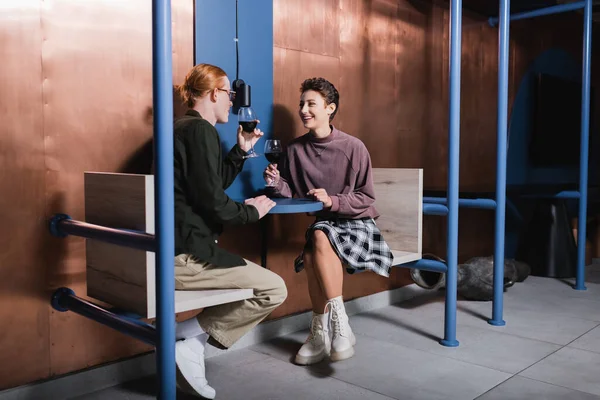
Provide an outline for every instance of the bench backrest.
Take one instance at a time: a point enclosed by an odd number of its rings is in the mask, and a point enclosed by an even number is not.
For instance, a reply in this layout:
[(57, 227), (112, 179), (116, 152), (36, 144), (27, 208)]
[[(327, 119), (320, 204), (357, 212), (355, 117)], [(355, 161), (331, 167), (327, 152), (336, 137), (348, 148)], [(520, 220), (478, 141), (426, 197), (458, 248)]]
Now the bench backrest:
[(420, 259), (422, 252), (422, 233), (423, 169), (385, 168), (373, 168), (373, 176), (376, 200), (375, 205), (380, 215), (376, 222), (390, 248), (397, 251), (416, 253)]
[[(88, 239), (86, 243), (87, 277), (87, 294), (91, 297), (152, 319), (156, 315), (155, 304), (155, 253), (125, 247)], [(85, 222), (114, 228), (135, 230), (154, 234), (154, 183), (152, 175), (147, 175), (87, 172), (84, 175), (85, 203)]]

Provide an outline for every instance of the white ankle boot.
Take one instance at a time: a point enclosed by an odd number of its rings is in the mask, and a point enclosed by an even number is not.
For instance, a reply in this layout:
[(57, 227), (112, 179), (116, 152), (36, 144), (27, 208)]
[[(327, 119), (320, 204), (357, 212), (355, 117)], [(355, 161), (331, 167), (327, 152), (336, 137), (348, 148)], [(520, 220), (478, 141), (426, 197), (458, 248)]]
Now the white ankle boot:
[(352, 357), (354, 354), (354, 346), (356, 343), (356, 339), (349, 325), (349, 319), (346, 313), (343, 301), (341, 296), (340, 296), (328, 301), (326, 308), (326, 311), (328, 308), (330, 313), (331, 333), (332, 337), (331, 342), (331, 350), (330, 357), (332, 361), (340, 361)]
[(207, 382), (205, 374), (205, 359), (204, 361), (206, 340), (208, 339), (208, 335), (205, 333), (198, 336), (185, 339), (176, 342), (175, 354), (177, 367), (190, 386), (199, 394), (203, 397), (209, 399), (214, 399), (216, 395), (216, 391)]
[(319, 362), (330, 354), (331, 346), (328, 327), (329, 319), (329, 313), (321, 314), (317, 314), (313, 312), (312, 320), (310, 326), (310, 333), (307, 339), (296, 355), (295, 362), (301, 365), (307, 365)]

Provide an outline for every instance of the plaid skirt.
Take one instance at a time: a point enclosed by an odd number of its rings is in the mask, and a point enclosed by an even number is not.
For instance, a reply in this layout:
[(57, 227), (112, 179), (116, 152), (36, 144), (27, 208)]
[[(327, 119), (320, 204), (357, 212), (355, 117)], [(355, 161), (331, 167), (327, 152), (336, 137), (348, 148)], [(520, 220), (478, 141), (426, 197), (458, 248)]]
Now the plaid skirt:
[(361, 219), (319, 219), (306, 230), (306, 244), (303, 251), (295, 260), (295, 271), (299, 272), (304, 268), (303, 257), (304, 251), (311, 248), (314, 230), (321, 230), (326, 234), (334, 250), (350, 274), (363, 271), (372, 271), (384, 277), (389, 277), (393, 260), (393, 256), (379, 229), (372, 218), (365, 218)]

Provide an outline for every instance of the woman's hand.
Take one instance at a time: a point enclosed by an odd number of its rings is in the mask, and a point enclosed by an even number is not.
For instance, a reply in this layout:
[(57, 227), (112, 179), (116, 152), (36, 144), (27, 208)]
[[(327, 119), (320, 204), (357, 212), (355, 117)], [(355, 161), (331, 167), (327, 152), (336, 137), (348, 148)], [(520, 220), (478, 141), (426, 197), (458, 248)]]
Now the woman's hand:
[(318, 189), (314, 189), (310, 190), (307, 194), (308, 196), (312, 196), (315, 200), (320, 201), (324, 204), (324, 209), (328, 209), (332, 207), (332, 201), (330, 197), (327, 193), (325, 189), (320, 188)]
[[(259, 129), (255, 128), (253, 132), (249, 133), (244, 131), (240, 124), (237, 130), (237, 142), (239, 146), (243, 151), (248, 152), (252, 148), (253, 148), (257, 141), (263, 136), (263, 132)], [(256, 119), (256, 124), (260, 123), (260, 121)]]
[(276, 186), (278, 184), (280, 176), (280, 173), (277, 168), (277, 164), (269, 164), (267, 168), (265, 170), (263, 174), (263, 178), (264, 178), (267, 185), (272, 185)]

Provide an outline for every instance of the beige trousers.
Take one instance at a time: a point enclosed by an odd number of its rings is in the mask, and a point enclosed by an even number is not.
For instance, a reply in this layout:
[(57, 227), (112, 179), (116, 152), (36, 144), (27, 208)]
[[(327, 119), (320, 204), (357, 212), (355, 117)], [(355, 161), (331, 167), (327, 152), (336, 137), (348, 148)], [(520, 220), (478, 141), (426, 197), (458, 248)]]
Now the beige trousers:
[(175, 257), (175, 290), (235, 289), (254, 289), (254, 297), (245, 300), (208, 307), (197, 316), (200, 326), (215, 340), (224, 347), (228, 348), (259, 323), (284, 301), (287, 296), (287, 289), (282, 278), (273, 272), (247, 260), (247, 265), (236, 267), (219, 267), (209, 263), (201, 261), (190, 255), (182, 254)]

